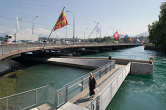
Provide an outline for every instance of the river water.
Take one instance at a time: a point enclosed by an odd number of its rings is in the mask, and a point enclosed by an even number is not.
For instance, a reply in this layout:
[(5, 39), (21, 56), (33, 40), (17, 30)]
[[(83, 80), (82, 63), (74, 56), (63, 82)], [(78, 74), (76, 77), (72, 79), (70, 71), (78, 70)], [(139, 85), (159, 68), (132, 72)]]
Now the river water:
[(116, 94), (113, 99), (108, 106), (106, 110), (166, 110), (166, 55), (163, 54), (159, 52), (153, 51), (144, 50), (144, 46), (138, 46), (140, 47), (136, 47), (122, 50), (118, 50), (110, 52), (101, 53), (92, 55), (88, 55), (91, 57), (108, 57), (111, 52), (111, 57), (122, 58), (148, 60), (152, 57), (154, 58), (154, 74), (152, 75), (128, 75)]
[[(152, 75), (141, 75), (137, 76), (133, 75), (128, 75), (111, 102), (110, 103), (107, 108), (107, 110), (166, 110), (166, 55), (162, 54), (159, 52), (144, 50), (144, 46), (140, 46), (138, 47), (130, 48), (126, 49), (107, 52), (90, 55), (87, 56), (90, 57), (108, 57), (111, 52), (111, 57), (121, 58), (136, 59), (149, 60), (150, 56), (154, 58), (154, 74)], [(0, 78), (0, 97), (2, 97), (10, 95), (16, 93), (43, 86), (48, 85), (49, 85), (57, 89), (62, 87), (65, 84), (93, 70), (90, 70), (60, 66), (48, 64), (33, 64), (35, 65), (28, 66), (28, 67), (17, 71), (8, 76)], [(50, 81), (54, 81), (54, 85), (52, 86)]]

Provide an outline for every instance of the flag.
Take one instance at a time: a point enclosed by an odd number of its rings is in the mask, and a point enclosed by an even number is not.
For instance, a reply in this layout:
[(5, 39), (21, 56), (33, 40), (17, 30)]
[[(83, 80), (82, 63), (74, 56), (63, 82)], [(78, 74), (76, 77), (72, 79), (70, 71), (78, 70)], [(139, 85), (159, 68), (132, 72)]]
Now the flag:
[(146, 42), (142, 40), (142, 43)]
[(98, 26), (98, 24), (95, 28), (96, 33), (100, 34), (99, 33), (101, 32), (101, 30)]
[(140, 40), (138, 39), (137, 40), (140, 44)]
[(64, 11), (64, 9), (63, 9), (55, 25), (53, 29), (55, 31), (57, 29), (61, 28), (66, 25), (68, 25), (68, 24)]
[(117, 40), (121, 37), (120, 36), (118, 32), (116, 31), (113, 37)]
[(137, 40), (135, 37), (134, 39), (135, 43)]
[(130, 40), (132, 43), (134, 41), (133, 37), (131, 37)]
[(129, 36), (126, 34), (124, 38), (127, 39), (129, 39)]

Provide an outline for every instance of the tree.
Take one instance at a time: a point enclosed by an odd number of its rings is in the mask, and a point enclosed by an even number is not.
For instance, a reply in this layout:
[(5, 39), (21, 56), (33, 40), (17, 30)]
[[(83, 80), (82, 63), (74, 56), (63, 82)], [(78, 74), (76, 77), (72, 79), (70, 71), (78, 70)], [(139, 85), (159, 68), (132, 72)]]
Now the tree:
[(161, 51), (166, 52), (165, 47), (166, 49), (166, 2), (163, 2), (160, 7), (161, 11), (160, 9), (159, 19), (158, 21), (155, 21), (151, 24), (153, 25), (148, 25), (149, 35), (148, 37), (150, 41), (154, 44), (154, 46), (160, 49)]

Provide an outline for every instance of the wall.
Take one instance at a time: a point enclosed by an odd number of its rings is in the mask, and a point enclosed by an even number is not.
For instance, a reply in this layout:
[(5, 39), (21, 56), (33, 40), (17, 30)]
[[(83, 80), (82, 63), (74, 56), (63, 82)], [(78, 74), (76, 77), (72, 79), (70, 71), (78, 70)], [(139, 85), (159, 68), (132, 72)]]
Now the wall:
[(9, 58), (4, 59), (0, 60), (0, 75), (5, 72), (9, 71), (11, 68), (11, 59)]
[(153, 64), (145, 63), (132, 62), (130, 72), (130, 74), (135, 75), (140, 75), (153, 74)]

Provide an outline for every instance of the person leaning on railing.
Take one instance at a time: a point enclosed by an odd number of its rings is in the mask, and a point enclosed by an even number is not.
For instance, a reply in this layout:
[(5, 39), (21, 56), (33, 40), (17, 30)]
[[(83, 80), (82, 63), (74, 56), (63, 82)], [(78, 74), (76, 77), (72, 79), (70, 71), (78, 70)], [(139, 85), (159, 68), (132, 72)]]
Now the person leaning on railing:
[(92, 76), (94, 75), (91, 73), (90, 72), (89, 82), (88, 80), (89, 92), (90, 98), (88, 99), (92, 99), (94, 94), (95, 94), (94, 89), (95, 89), (97, 85), (96, 78)]
[(150, 64), (154, 64), (153, 63), (154, 58), (151, 57), (149, 61)]

